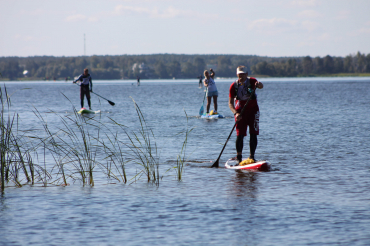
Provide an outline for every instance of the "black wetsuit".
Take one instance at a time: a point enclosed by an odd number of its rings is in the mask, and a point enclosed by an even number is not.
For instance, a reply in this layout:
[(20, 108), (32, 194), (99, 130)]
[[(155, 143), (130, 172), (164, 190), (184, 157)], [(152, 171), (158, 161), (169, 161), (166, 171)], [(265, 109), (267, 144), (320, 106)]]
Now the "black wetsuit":
[(80, 92), (81, 108), (85, 107), (84, 106), (84, 97), (86, 94), (86, 96), (90, 110), (91, 108), (91, 103), (90, 96), (90, 92), (92, 92), (92, 79), (90, 75), (91, 74), (83, 75), (85, 74), (81, 74), (78, 79), (77, 79), (73, 82), (80, 81), (81, 81), (80, 88)]

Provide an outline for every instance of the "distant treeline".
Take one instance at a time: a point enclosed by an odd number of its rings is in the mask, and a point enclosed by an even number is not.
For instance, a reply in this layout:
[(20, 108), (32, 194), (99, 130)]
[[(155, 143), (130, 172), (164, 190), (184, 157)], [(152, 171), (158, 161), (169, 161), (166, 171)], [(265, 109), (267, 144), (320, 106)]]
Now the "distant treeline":
[(250, 75), (262, 75), (278, 77), (313, 76), (343, 73), (370, 73), (370, 54), (365, 55), (359, 52), (355, 55), (349, 55), (345, 57), (332, 57), (328, 55), (324, 57), (266, 57), (247, 55), (190, 55), (164, 54), (142, 55), (100, 56), (64, 57), (41, 56), (29, 57), (0, 57), (0, 79), (7, 79), (14, 80), (27, 77), (29, 79), (70, 79), (82, 73), (84, 68), (89, 68), (91, 76), (95, 79), (134, 79), (139, 76), (142, 79), (154, 79), (159, 78), (163, 79), (174, 78), (195, 78), (201, 75), (205, 69), (213, 68), (216, 73), (216, 77), (235, 77), (237, 65), (244, 65), (248, 67)]

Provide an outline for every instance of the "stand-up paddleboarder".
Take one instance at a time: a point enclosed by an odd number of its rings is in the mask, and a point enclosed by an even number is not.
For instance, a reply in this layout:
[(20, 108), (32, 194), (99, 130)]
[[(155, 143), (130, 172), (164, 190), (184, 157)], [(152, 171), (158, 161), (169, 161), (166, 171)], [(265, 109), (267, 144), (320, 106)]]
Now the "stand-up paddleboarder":
[(212, 97), (213, 99), (214, 105), (214, 109), (213, 114), (217, 114), (217, 101), (218, 93), (216, 85), (214, 79), (215, 73), (213, 69), (212, 68), (210, 69), (211, 75), (206, 69), (204, 72), (205, 79), (204, 80), (204, 86), (207, 87), (207, 106), (206, 110), (208, 115), (210, 107)]
[[(256, 93), (252, 93), (256, 88), (263, 89), (263, 84), (252, 77), (248, 77), (247, 67), (243, 66), (239, 66), (236, 71), (238, 79), (231, 84), (229, 91), (229, 107), (233, 114), (237, 123), (236, 128), (237, 135), (236, 142), (237, 157), (236, 157), (238, 165), (242, 160), (243, 140), (247, 133), (247, 129), (249, 125), (250, 139), (250, 155), (246, 162), (248, 164), (255, 163), (255, 152), (257, 145), (257, 135), (259, 135), (259, 118), (260, 114), (258, 105), (257, 101), (257, 97)], [(248, 102), (242, 116), (240, 113), (247, 101)]]
[(202, 86), (202, 84), (203, 76), (201, 75), (197, 77), (199, 79), (199, 83), (198, 87), (201, 88)]
[(83, 74), (82, 74), (72, 83), (77, 83), (75, 82), (80, 81), (80, 92), (81, 108), (84, 108), (84, 96), (86, 95), (87, 100), (88, 102), (89, 110), (91, 110), (91, 103), (90, 96), (90, 92), (92, 92), (92, 79), (87, 68), (85, 68)]

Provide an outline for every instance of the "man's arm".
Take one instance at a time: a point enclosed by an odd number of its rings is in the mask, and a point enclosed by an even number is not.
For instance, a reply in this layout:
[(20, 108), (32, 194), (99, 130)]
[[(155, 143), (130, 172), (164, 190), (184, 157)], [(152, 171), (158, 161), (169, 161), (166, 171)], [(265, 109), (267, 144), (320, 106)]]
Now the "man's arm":
[(229, 97), (229, 101), (228, 104), (230, 109), (234, 115), (238, 112), (237, 111), (235, 108), (234, 103), (234, 98), (233, 97)]
[(229, 102), (228, 104), (230, 109), (235, 116), (236, 117), (236, 121), (238, 121), (242, 119), (242, 116), (237, 111), (235, 108), (234, 103), (234, 99), (233, 97), (229, 97)]
[(211, 68), (210, 70), (211, 72), (210, 77), (212, 77), (212, 80), (214, 78), (215, 74), (214, 70)]
[(91, 75), (89, 79), (90, 85), (90, 92), (92, 92), (93, 85)]
[(79, 80), (81, 81), (82, 73), (77, 79), (72, 82), (75, 83)]

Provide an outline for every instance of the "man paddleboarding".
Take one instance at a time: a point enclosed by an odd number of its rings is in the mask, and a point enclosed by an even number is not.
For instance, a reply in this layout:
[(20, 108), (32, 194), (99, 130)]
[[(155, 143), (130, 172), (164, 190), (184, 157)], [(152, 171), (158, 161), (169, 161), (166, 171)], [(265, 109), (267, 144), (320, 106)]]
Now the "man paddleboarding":
[[(249, 157), (246, 161), (246, 164), (255, 163), (255, 152), (257, 145), (257, 135), (259, 135), (259, 118), (260, 114), (258, 105), (257, 100), (257, 96), (254, 91), (256, 88), (263, 89), (263, 84), (252, 77), (248, 77), (247, 67), (243, 66), (239, 66), (236, 71), (238, 79), (231, 84), (229, 91), (229, 107), (233, 114), (236, 122), (236, 126), (237, 138), (236, 137), (237, 165), (238, 165), (242, 162), (243, 140), (247, 133), (247, 129), (249, 125), (250, 141), (250, 153)], [(241, 112), (244, 106), (248, 102), (244, 110), (241, 116)]]
[(91, 103), (90, 96), (90, 92), (92, 92), (92, 79), (87, 68), (85, 68), (83, 74), (82, 74), (72, 83), (77, 83), (75, 82), (80, 81), (80, 92), (81, 108), (84, 108), (84, 96), (86, 95), (87, 100), (89, 108), (90, 111), (91, 109)]
[(200, 79), (199, 80), (199, 82), (198, 87), (201, 88), (202, 86), (202, 82), (203, 78), (202, 74), (196, 78)]
[(209, 114), (209, 111), (212, 97), (213, 97), (214, 107), (214, 109), (213, 114), (217, 114), (217, 101), (218, 93), (216, 85), (214, 79), (215, 73), (212, 68), (210, 70), (211, 74), (209, 74), (208, 70), (205, 70), (204, 73), (205, 78), (203, 82), (204, 82), (204, 86), (207, 87), (207, 106), (206, 111), (207, 109), (207, 114)]

